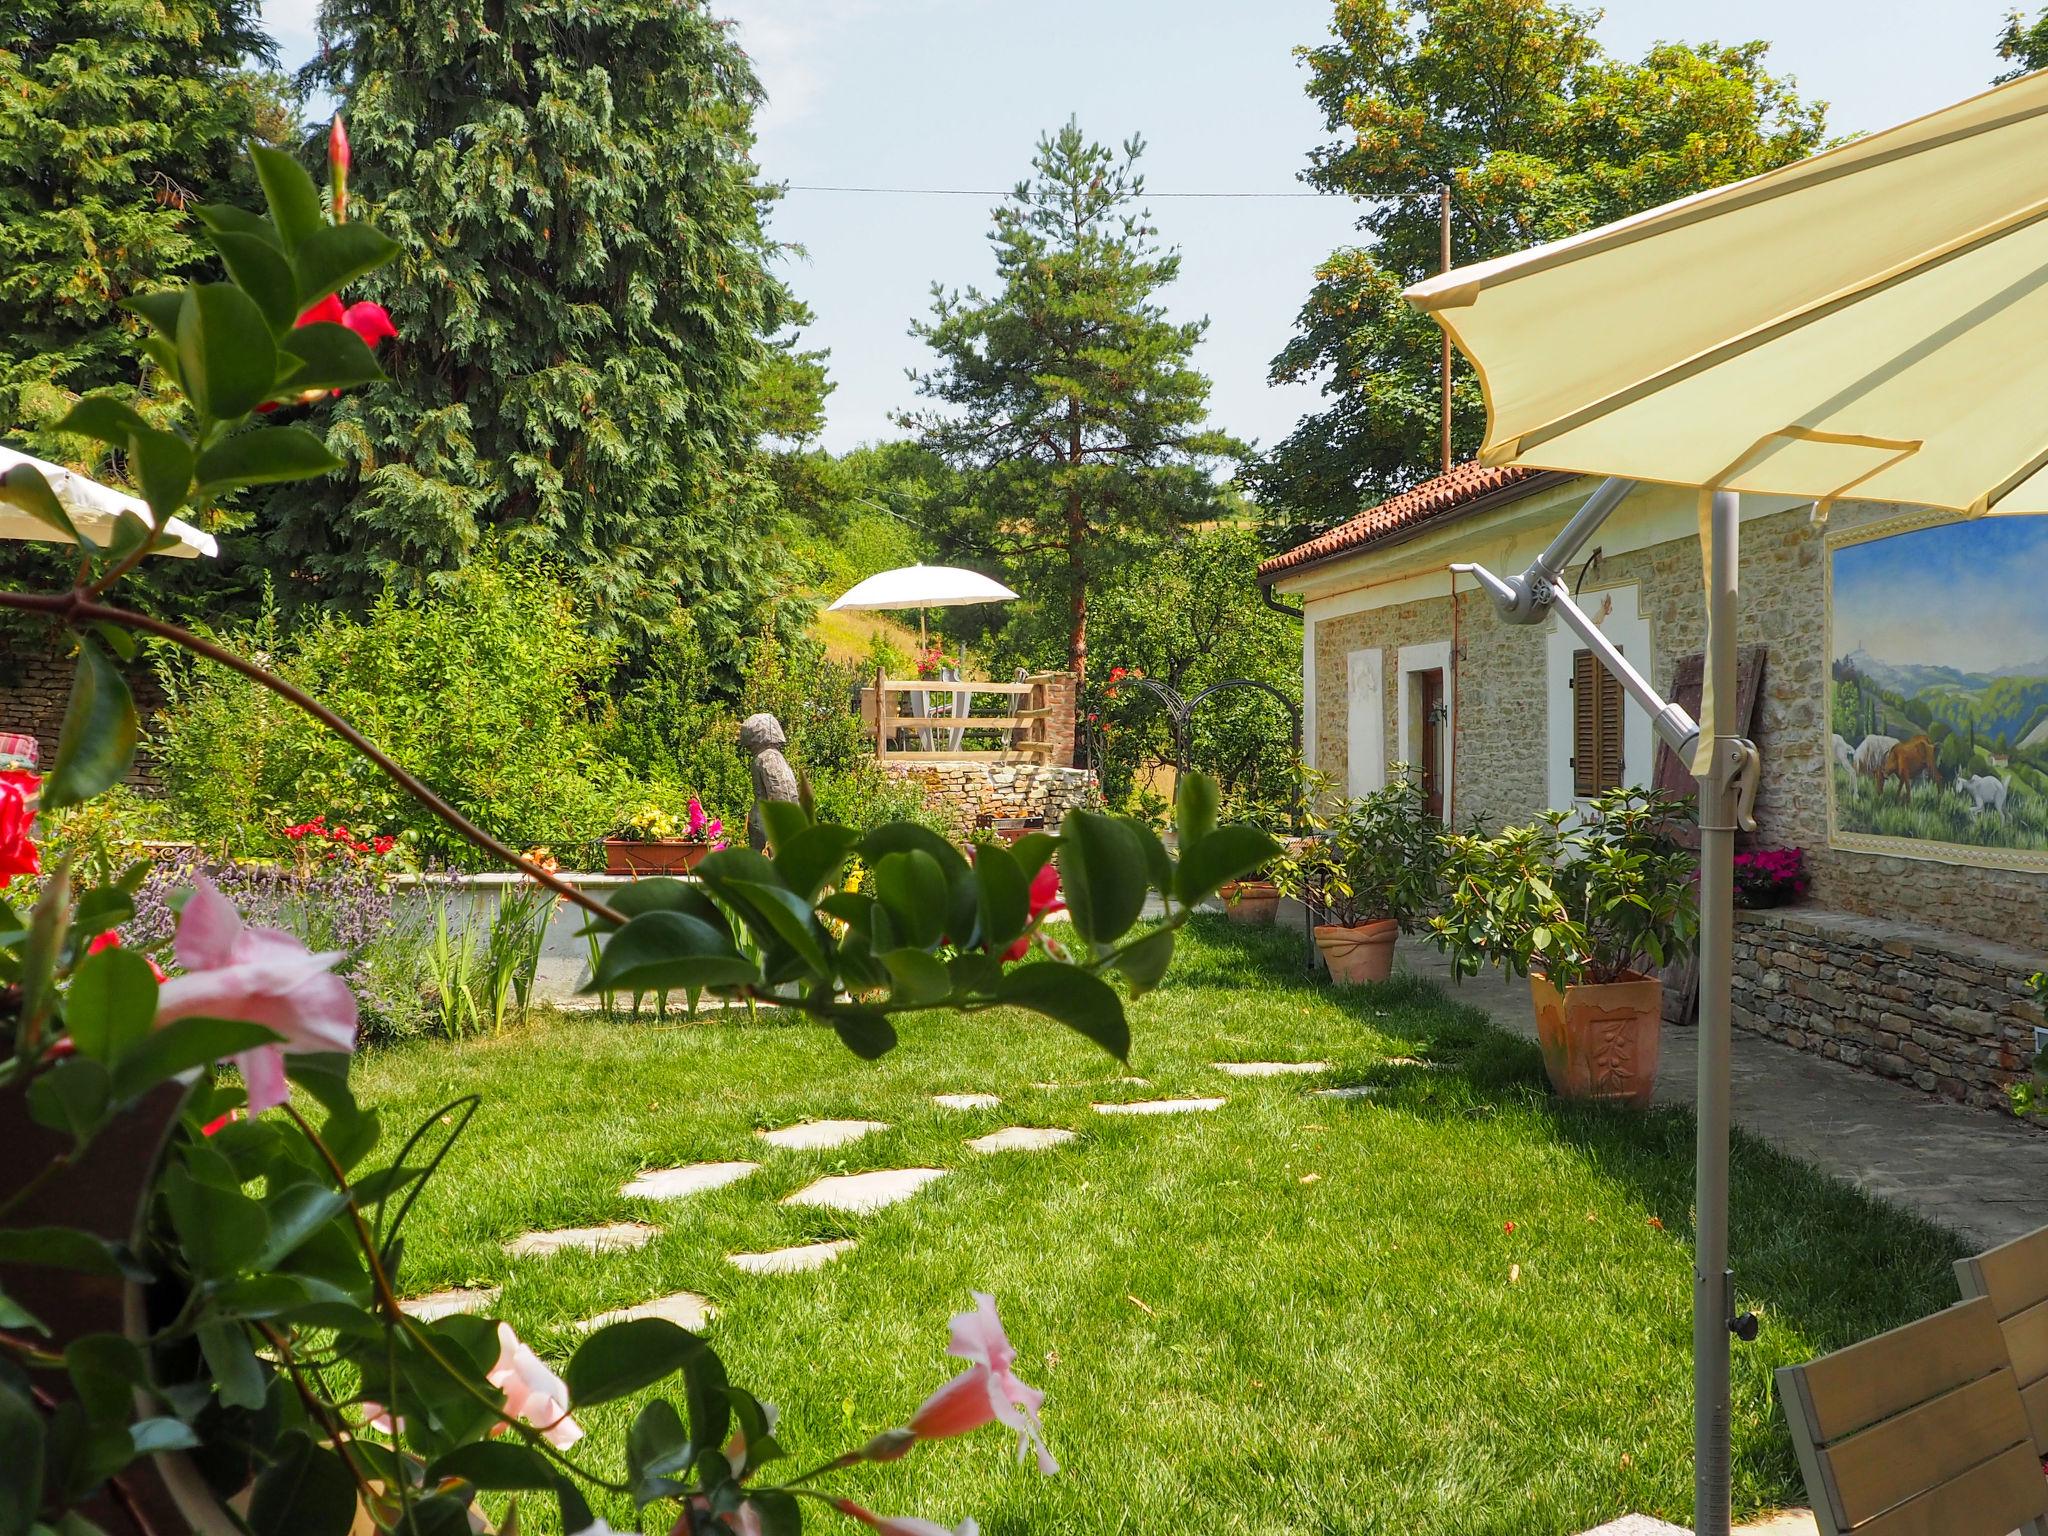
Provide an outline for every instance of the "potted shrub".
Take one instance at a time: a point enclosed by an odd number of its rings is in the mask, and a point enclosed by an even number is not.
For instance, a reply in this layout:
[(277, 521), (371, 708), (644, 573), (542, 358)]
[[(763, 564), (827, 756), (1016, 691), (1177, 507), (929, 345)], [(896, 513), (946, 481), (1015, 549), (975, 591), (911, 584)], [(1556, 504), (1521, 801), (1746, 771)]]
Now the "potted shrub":
[(1687, 807), (1641, 790), (1621, 788), (1596, 797), (1581, 815), (1549, 811), (1535, 823), (1498, 833), (1445, 836), (1444, 909), (1430, 921), (1435, 937), (1462, 975), (1495, 963), (1529, 978), (1541, 1052), (1553, 1087), (1565, 1097), (1649, 1104), (1657, 1070), (1661, 1008), (1660, 968), (1690, 955), (1696, 938), (1695, 860), (1669, 835), (1672, 818)]
[(606, 874), (678, 874), (692, 870), (706, 855), (724, 846), (722, 819), (708, 817), (697, 798), (689, 799), (686, 817), (681, 820), (656, 805), (644, 805), (634, 812), (617, 836), (605, 838)]
[(1334, 981), (1349, 984), (1383, 981), (1391, 974), (1394, 945), (1401, 929), (1413, 927), (1432, 907), (1437, 896), (1436, 865), (1440, 823), (1426, 811), (1418, 780), (1399, 764), (1386, 787), (1358, 798), (1331, 803), (1327, 778), (1313, 776), (1307, 818), (1311, 836), (1298, 842), (1270, 867), (1278, 893), (1303, 902), (1310, 909), (1316, 942)]

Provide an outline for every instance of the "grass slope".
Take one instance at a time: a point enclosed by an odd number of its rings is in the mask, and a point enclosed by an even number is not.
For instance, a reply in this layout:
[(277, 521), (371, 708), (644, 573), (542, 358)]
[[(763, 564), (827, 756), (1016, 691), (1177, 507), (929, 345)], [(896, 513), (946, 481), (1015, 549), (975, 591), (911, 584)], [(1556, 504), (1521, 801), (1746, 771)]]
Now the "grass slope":
[[(1132, 1067), (1151, 1088), (1111, 1083), (1124, 1070), (1051, 1024), (1005, 1014), (916, 1020), (882, 1063), (860, 1064), (822, 1030), (774, 1019), (661, 1027), (562, 1017), (492, 1041), (396, 1048), (361, 1063), (361, 1093), (398, 1122), (474, 1089), (487, 1104), (410, 1227), (404, 1289), (499, 1281), (503, 1316), (558, 1362), (574, 1344), (571, 1320), (687, 1287), (718, 1303), (712, 1334), (737, 1379), (783, 1406), (783, 1440), (805, 1466), (899, 1420), (948, 1374), (944, 1320), (978, 1288), (995, 1292), (1065, 1470), (1049, 1480), (1018, 1466), (995, 1430), (848, 1478), (846, 1489), (886, 1512), (979, 1520), (985, 1536), (1163, 1532), (1565, 1536), (1633, 1508), (1689, 1524), (1689, 1209), (1694, 1127), (1688, 1114), (1568, 1108), (1545, 1093), (1536, 1052), (1422, 986), (1331, 990), (1304, 981), (1294, 934), (1249, 935), (1207, 919), (1185, 942), (1167, 986), (1135, 1007)], [(1769, 1369), (1867, 1336), (1952, 1301), (1954, 1242), (1935, 1230), (1744, 1139), (1735, 1150), (1733, 1240), (1743, 1301), (1764, 1314), (1762, 1341), (1737, 1348), (1735, 1495), (1739, 1512), (1804, 1501), (1770, 1390)], [(916, 1165), (956, 1169), (907, 1204), (860, 1219), (778, 1206), (776, 1199), (825, 1172)], [(521, 1229), (629, 1218), (661, 1222), (664, 1234), (639, 1253), (510, 1262), (497, 1245)], [(618, 1186), (640, 1168), (733, 1157), (764, 1163), (748, 1181), (668, 1207), (619, 1199)], [(858, 1248), (811, 1276), (746, 1277), (723, 1263), (725, 1252), (857, 1234)], [(886, 1119), (894, 1128), (833, 1153), (765, 1150), (754, 1129), (824, 1115)], [(1329, 1059), (1332, 1082), (1381, 1085), (1369, 1101), (1317, 1100), (1304, 1079), (1227, 1080), (1214, 1059)], [(1077, 1128), (1082, 1139), (1052, 1152), (975, 1157), (963, 1139), (1010, 1123)], [(1093, 1115), (1090, 1098), (1225, 1093), (1220, 1112), (1161, 1119)], [(929, 1094), (1000, 1092), (1004, 1107), (975, 1115), (939, 1110)], [(633, 1408), (614, 1404), (589, 1416), (608, 1462)]]

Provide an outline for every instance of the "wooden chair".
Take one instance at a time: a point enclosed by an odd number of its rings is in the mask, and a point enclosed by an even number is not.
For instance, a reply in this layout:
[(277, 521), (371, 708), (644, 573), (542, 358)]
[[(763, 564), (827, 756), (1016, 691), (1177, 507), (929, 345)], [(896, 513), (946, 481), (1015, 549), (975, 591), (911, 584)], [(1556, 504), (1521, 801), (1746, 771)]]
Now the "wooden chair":
[(2048, 1536), (2048, 1488), (1991, 1301), (1977, 1298), (1828, 1356), (1777, 1372), (1778, 1388), (1821, 1536)]
[(1990, 1301), (2004, 1337), (2008, 1356), (2026, 1411), (2036, 1451), (2048, 1457), (2048, 1227), (1955, 1264), (1960, 1287), (1965, 1298), (1984, 1297)]

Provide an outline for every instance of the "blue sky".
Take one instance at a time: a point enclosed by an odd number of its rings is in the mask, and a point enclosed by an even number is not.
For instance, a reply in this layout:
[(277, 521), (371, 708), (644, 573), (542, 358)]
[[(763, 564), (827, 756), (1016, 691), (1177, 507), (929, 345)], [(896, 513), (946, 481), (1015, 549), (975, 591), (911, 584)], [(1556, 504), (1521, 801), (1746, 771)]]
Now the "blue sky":
[[(1302, 191), (1296, 177), (1322, 130), (1290, 50), (1326, 35), (1331, 0), (722, 0), (768, 89), (758, 152), (766, 176), (800, 185), (952, 187), (1000, 194), (1025, 173), (1036, 135), (1074, 115), (1094, 137), (1115, 142), (1137, 130), (1150, 143), (1145, 165), (1154, 191)], [(988, 283), (993, 266), (986, 240), (991, 197), (903, 197), (793, 191), (775, 212), (774, 234), (806, 248), (787, 275), (818, 316), (808, 343), (831, 348), (835, 382), (825, 443), (836, 450), (892, 433), (890, 413), (915, 402), (904, 371), (927, 361), (906, 325), (928, 309), (930, 284)], [(1774, 66), (1796, 76), (1805, 95), (1831, 101), (1834, 132), (1878, 129), (1982, 88), (1998, 68), (1993, 46), (2007, 0), (1616, 0), (1600, 28), (1609, 48), (1634, 56), (1659, 38), (1772, 39)], [(1151, 205), (1163, 238), (1183, 250), (1183, 278), (1166, 299), (1176, 317), (1211, 319), (1198, 362), (1212, 376), (1214, 418), (1240, 436), (1274, 443), (1318, 402), (1314, 386), (1269, 387), (1265, 368), (1288, 337), (1318, 261), (1349, 236), (1357, 209), (1341, 199), (1160, 200)], [(264, 0), (265, 16), (292, 65), (312, 55), (316, 0)]]
[(1833, 556), (1833, 644), (1837, 656), (1861, 647), (1887, 663), (1951, 666), (1965, 671), (1994, 670), (2039, 662), (2048, 657), (2048, 606), (2040, 597), (2048, 578), (2048, 517), (1984, 518), (1841, 547)]

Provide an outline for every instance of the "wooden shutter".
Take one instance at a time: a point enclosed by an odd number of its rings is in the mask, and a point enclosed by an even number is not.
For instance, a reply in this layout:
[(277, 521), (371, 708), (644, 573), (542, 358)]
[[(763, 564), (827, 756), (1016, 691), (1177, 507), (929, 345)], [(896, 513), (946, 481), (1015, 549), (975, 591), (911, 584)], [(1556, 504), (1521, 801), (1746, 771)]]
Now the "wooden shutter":
[(1622, 784), (1624, 772), (1625, 693), (1620, 682), (1602, 667), (1589, 649), (1574, 652), (1572, 681), (1574, 726), (1573, 751), (1574, 795), (1587, 798)]

